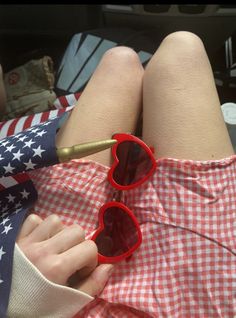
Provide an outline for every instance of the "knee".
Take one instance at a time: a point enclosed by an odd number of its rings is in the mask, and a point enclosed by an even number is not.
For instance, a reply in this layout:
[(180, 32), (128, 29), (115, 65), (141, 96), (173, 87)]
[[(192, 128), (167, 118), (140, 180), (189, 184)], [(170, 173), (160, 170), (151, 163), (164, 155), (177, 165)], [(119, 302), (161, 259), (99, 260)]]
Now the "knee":
[(180, 45), (190, 46), (194, 45), (194, 47), (196, 46), (198, 47), (203, 45), (203, 43), (199, 36), (191, 32), (187, 31), (178, 31), (171, 33), (164, 38), (163, 42), (174, 45), (177, 43), (182, 44)]
[(207, 61), (207, 57), (203, 43), (201, 39), (196, 35), (190, 32), (184, 31), (179, 31), (170, 34), (164, 38), (160, 46), (149, 63), (147, 67), (145, 72), (145, 76), (155, 73), (157, 73), (161, 76), (171, 76), (177, 72), (187, 72), (191, 70), (197, 69), (199, 65), (203, 62)]
[(112, 48), (106, 51), (102, 58), (101, 62), (103, 65), (103, 67), (106, 67), (113, 71), (127, 70), (131, 71), (137, 69), (142, 69), (142, 66), (139, 57), (136, 52), (132, 49), (128, 47), (122, 46), (117, 46), (119, 47)]
[(198, 57), (199, 59), (199, 53), (200, 55), (203, 51), (205, 54), (205, 51), (203, 43), (201, 39), (195, 34), (190, 32), (184, 31), (180, 31), (172, 33), (165, 37), (162, 43), (163, 49), (167, 50), (171, 53), (172, 52), (173, 57), (175, 56), (180, 57), (183, 59), (185, 57), (191, 57), (195, 58)]

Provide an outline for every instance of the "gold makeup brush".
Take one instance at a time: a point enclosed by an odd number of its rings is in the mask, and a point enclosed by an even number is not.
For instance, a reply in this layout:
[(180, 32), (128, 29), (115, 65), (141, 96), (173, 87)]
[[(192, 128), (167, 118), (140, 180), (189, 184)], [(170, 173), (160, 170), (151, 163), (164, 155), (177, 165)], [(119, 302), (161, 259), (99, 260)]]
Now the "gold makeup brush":
[(57, 149), (57, 152), (58, 158), (61, 163), (64, 162), (70, 161), (72, 159), (78, 159), (101, 151), (109, 148), (113, 146), (117, 141), (118, 140), (113, 139), (109, 139), (107, 140), (97, 141), (85, 143), (80, 144), (69, 147), (61, 148)]

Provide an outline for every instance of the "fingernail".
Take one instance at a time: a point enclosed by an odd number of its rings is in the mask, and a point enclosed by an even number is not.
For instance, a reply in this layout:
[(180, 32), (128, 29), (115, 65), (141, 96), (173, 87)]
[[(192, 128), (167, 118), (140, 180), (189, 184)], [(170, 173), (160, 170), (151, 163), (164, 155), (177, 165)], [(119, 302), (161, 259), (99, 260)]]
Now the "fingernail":
[(114, 265), (110, 264), (104, 264), (103, 266), (103, 270), (108, 276), (109, 278), (111, 276), (114, 270)]

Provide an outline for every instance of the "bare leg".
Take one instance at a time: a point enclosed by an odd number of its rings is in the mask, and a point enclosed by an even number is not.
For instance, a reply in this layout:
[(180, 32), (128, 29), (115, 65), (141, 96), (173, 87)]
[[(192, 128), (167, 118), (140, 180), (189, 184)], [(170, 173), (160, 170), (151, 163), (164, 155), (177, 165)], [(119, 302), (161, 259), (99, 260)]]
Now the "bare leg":
[(144, 119), (143, 136), (147, 144), (155, 146), (156, 157), (169, 157), (198, 160), (220, 159), (232, 155), (234, 152), (232, 146), (223, 118), (210, 64), (201, 41), (196, 35), (188, 32), (176, 32), (166, 37), (153, 57), (146, 68), (144, 76)]
[[(140, 110), (142, 98), (142, 87), (143, 69), (138, 56), (132, 49), (125, 47), (117, 47), (106, 52), (88, 84), (85, 89), (71, 115), (64, 126), (59, 132), (57, 138), (57, 147), (64, 147), (85, 142), (106, 139), (110, 139), (115, 132), (128, 132), (132, 133), (135, 129), (138, 114)], [(107, 150), (90, 156), (87, 158), (97, 161), (106, 165), (110, 165), (110, 150)]]

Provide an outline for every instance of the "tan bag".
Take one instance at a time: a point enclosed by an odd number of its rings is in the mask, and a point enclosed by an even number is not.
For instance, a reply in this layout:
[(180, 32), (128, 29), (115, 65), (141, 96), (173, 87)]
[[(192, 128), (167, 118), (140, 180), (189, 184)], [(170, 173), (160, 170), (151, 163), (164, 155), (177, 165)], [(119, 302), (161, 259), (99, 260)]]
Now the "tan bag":
[(12, 70), (4, 75), (4, 82), (7, 96), (6, 109), (5, 113), (2, 119), (5, 120), (31, 114), (33, 114), (53, 109), (53, 103), (56, 99), (56, 95), (53, 90), (54, 86), (54, 80), (53, 61), (49, 56), (45, 56), (38, 60), (32, 60), (25, 64)]

